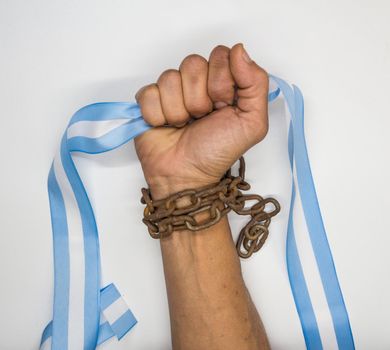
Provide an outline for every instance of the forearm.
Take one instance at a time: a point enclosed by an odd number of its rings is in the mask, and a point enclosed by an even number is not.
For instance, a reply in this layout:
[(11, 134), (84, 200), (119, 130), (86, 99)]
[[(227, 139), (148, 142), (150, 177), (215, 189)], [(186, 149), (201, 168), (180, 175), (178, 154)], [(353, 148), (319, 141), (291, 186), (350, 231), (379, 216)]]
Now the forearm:
[(168, 297), (171, 323), (173, 349), (177, 350), (206, 349), (269, 349), (265, 332), (259, 316), (247, 290), (242, 277), (239, 259), (231, 235), (228, 221), (226, 217), (217, 224), (199, 232), (185, 231), (174, 232), (169, 238), (161, 240), (161, 246)]
[[(187, 56), (181, 63), (179, 69), (168, 69), (161, 74), (155, 83), (143, 87), (137, 92), (136, 98), (146, 123), (156, 127), (136, 137), (135, 145), (153, 201), (157, 201), (180, 191), (218, 183), (226, 172), (239, 157), (265, 137), (268, 129), (268, 74), (250, 58), (243, 45), (239, 43), (230, 48), (220, 45), (212, 50), (208, 62), (204, 57), (194, 54)], [(268, 344), (261, 321), (243, 281), (239, 260), (231, 235), (228, 221), (225, 217), (216, 224), (202, 231), (173, 231), (172, 235), (161, 239), (161, 245), (170, 312), (173, 346), (174, 350), (222, 350), (268, 349)], [(148, 222), (151, 235), (158, 238), (160, 233), (171, 234), (169, 227)], [(212, 215), (210, 206), (210, 218), (217, 219), (216, 211)], [(184, 208), (195, 203), (182, 203)], [(202, 211), (194, 215), (202, 215)], [(153, 207), (148, 197), (149, 205)], [(177, 225), (181, 229), (185, 226)]]

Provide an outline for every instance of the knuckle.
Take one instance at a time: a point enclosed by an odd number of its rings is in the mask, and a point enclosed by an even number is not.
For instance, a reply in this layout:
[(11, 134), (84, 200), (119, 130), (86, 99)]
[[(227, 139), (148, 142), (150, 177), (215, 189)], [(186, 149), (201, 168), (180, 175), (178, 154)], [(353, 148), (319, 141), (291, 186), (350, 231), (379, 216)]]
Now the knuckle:
[(219, 68), (220, 66), (224, 66), (228, 63), (229, 59), (230, 50), (228, 47), (221, 45), (217, 45), (212, 51), (210, 55), (210, 60), (209, 65), (213, 66), (211, 67)]
[(155, 96), (158, 92), (158, 88), (155, 83), (147, 85), (146, 85), (139, 89), (135, 96), (137, 102), (141, 103), (147, 98)]
[(135, 97), (135, 98), (138, 103), (140, 103), (144, 95), (144, 90), (145, 88), (144, 87), (140, 89), (136, 92)]
[(195, 54), (190, 54), (184, 58), (180, 66), (180, 69), (187, 69), (196, 71), (200, 68), (202, 68), (207, 64), (207, 60), (203, 57), (201, 55)]
[(216, 46), (215, 46), (213, 50), (221, 50), (229, 52), (230, 50), (230, 48), (224, 45), (220, 44)]
[(167, 69), (159, 76), (158, 81), (159, 84), (168, 82), (174, 80), (175, 80), (178, 78), (180, 78), (180, 74), (178, 70), (172, 69)]

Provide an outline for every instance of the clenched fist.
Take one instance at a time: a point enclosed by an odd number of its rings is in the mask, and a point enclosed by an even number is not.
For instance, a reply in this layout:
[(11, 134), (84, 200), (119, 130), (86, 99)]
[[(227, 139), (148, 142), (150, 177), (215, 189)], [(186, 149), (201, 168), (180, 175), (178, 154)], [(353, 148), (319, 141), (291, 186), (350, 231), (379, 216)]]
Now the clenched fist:
[(155, 83), (146, 86), (137, 91), (136, 98), (146, 122), (155, 127), (135, 139), (136, 151), (141, 162), (145, 177), (154, 198), (161, 198), (181, 190), (199, 187), (218, 182), (227, 169), (247, 150), (265, 137), (268, 129), (267, 97), (268, 93), (268, 74), (250, 58), (242, 44), (236, 44), (230, 49), (224, 46), (218, 46), (213, 49), (208, 60), (196, 54), (189, 55), (183, 60), (178, 70), (170, 69), (163, 72)]

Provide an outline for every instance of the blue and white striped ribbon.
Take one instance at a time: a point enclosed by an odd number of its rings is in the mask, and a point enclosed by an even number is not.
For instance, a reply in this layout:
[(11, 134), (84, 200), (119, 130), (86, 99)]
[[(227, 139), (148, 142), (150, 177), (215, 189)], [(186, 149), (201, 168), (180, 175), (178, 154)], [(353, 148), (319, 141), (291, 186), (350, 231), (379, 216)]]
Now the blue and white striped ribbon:
[[(95, 154), (110, 151), (126, 143), (151, 128), (143, 119), (138, 105), (134, 103), (120, 102), (90, 104), (76, 112), (71, 119), (62, 139), (60, 147), (49, 173), (48, 186), (52, 223), (55, 273), (53, 319), (44, 330), (40, 348), (56, 350), (78, 349), (91, 350), (114, 335), (120, 340), (137, 322), (133, 315), (113, 284), (101, 289), (100, 282), (100, 260), (98, 232), (93, 211), (83, 184), (72, 158), (72, 152)], [(303, 113), (303, 98), (299, 89), (274, 76), (269, 76), (279, 87), (269, 93), (268, 102), (275, 100), (282, 91), (291, 117), (289, 121), (288, 148), (292, 174), (292, 192), (288, 226), (286, 255), (288, 274), (307, 349), (354, 349), (354, 343), (347, 312), (338, 280), (322, 220), (308, 159), (304, 136)], [(294, 224), (300, 220), (304, 229), (297, 230)], [(334, 337), (334, 343), (329, 335), (330, 330)]]
[[(97, 341), (97, 345), (101, 344), (115, 335), (119, 340), (138, 322), (124, 301), (114, 284), (110, 284), (100, 291), (100, 321)], [(58, 348), (60, 345), (53, 345), (54, 342), (53, 337), (53, 320), (46, 327), (43, 333), (40, 346), (40, 350), (46, 350)]]

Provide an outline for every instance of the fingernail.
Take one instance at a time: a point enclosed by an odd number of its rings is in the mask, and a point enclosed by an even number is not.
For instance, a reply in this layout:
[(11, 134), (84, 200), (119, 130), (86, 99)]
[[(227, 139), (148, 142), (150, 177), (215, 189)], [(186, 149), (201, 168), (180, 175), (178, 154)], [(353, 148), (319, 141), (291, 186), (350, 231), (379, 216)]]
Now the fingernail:
[(220, 101), (216, 102), (215, 101), (214, 106), (217, 110), (218, 109), (222, 108), (228, 105), (227, 103)]
[(243, 51), (242, 54), (243, 58), (247, 63), (251, 63), (252, 61), (252, 60), (245, 49), (243, 45), (242, 46)]

